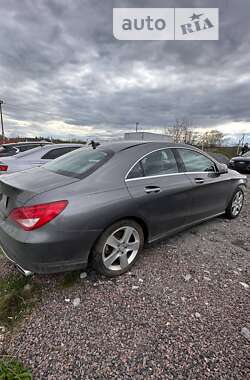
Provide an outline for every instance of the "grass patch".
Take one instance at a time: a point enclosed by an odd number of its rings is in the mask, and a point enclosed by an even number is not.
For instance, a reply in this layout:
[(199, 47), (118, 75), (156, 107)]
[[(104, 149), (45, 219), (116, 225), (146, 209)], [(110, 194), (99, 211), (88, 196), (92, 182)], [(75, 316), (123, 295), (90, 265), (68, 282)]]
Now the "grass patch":
[(72, 286), (79, 281), (80, 277), (80, 275), (81, 271), (71, 271), (73, 272), (68, 272), (64, 274), (64, 277), (62, 281), (61, 286), (64, 288), (68, 288)]
[(237, 147), (215, 147), (217, 148), (212, 148), (208, 149), (208, 153), (210, 152), (214, 153), (218, 153), (222, 154), (226, 156), (230, 159), (233, 157), (237, 156)]
[(3, 357), (5, 358), (0, 359), (0, 380), (32, 380), (32, 376), (31, 372), (27, 369), (25, 369), (23, 365), (18, 361), (14, 359), (7, 357)]
[(40, 290), (37, 284), (34, 284), (30, 278), (23, 277), (22, 275), (12, 275), (5, 279), (0, 280), (0, 324), (5, 326), (10, 327), (23, 316), (25, 312), (33, 306), (38, 301), (39, 297)]

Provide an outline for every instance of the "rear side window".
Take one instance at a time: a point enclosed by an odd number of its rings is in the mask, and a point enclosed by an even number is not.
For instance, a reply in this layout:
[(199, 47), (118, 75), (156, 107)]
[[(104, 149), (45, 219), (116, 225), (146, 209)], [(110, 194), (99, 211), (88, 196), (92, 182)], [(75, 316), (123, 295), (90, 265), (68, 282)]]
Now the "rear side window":
[(48, 152), (42, 157), (40, 158), (45, 159), (50, 159), (52, 160), (57, 158), (78, 148), (80, 147), (64, 147), (62, 148), (53, 149)]
[(18, 146), (19, 151), (22, 152), (35, 148), (40, 145), (35, 144), (34, 145), (30, 145)]
[(82, 148), (70, 153), (66, 156), (61, 157), (43, 166), (45, 168), (56, 173), (72, 177), (81, 178), (91, 173), (106, 162), (112, 155), (111, 151), (93, 150), (89, 150), (85, 148)]
[(178, 149), (178, 151), (183, 162), (187, 172), (215, 172), (216, 168), (214, 162), (205, 156), (201, 154), (198, 152), (186, 149)]
[(11, 146), (7, 147), (9, 146), (4, 147), (2, 146), (0, 150), (0, 155), (3, 156), (10, 156), (15, 155), (20, 152), (19, 151), (18, 148), (12, 147), (14, 146)]
[(173, 152), (169, 149), (163, 149), (165, 150), (156, 151), (149, 154), (145, 157), (138, 163), (134, 167), (130, 172), (127, 178), (129, 179), (134, 178), (162, 175), (169, 174), (173, 174), (178, 172), (178, 168)]

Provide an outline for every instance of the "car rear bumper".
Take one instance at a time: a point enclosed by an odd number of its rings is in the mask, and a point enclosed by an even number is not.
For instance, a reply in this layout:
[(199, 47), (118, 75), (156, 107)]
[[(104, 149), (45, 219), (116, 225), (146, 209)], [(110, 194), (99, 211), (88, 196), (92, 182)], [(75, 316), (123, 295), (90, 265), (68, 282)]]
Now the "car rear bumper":
[(50, 234), (44, 229), (36, 230), (29, 232), (23, 231), (7, 222), (1, 220), (0, 225), (0, 244), (7, 258), (15, 264), (21, 272), (26, 275), (34, 273), (38, 273), (42, 274), (69, 271), (78, 269), (82, 269), (86, 267), (88, 263), (88, 257), (92, 247), (99, 235), (101, 231), (94, 230), (81, 232), (77, 231), (70, 232), (56, 231)]

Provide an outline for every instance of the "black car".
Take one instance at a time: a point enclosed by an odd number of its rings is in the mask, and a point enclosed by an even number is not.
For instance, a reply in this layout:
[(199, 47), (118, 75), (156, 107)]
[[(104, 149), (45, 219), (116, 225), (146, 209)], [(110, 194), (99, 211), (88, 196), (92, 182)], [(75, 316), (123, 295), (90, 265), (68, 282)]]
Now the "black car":
[(232, 169), (233, 169), (239, 172), (250, 172), (250, 151), (247, 152), (241, 156), (234, 157), (230, 160), (229, 164), (229, 168)]
[(45, 142), (24, 142), (14, 143), (2, 144), (0, 147), (0, 157), (6, 157), (15, 155), (18, 153), (35, 148), (39, 146), (43, 146), (49, 144), (51, 144), (51, 142)]

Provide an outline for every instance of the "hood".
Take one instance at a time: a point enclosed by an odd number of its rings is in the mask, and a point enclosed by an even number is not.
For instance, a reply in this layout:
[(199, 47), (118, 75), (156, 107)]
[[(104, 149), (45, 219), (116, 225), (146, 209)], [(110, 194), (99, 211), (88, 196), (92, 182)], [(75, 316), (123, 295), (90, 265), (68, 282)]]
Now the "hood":
[(237, 161), (243, 161), (250, 162), (250, 156), (237, 156), (235, 157), (234, 157), (230, 160)]

